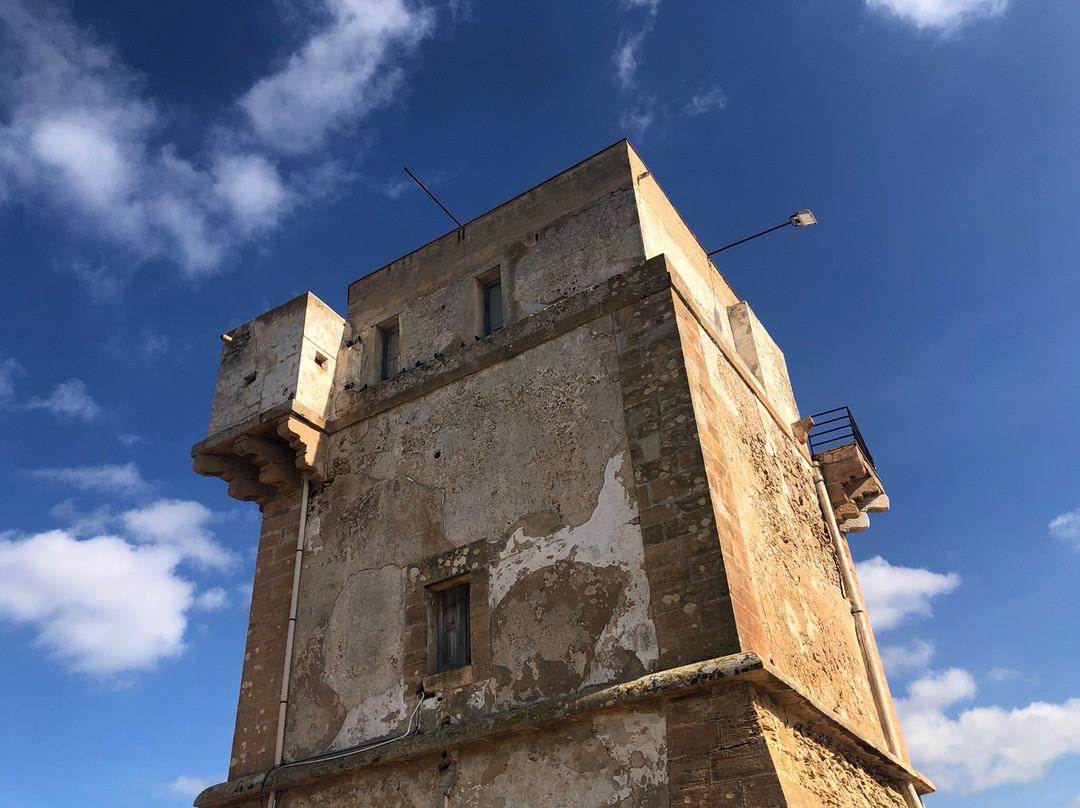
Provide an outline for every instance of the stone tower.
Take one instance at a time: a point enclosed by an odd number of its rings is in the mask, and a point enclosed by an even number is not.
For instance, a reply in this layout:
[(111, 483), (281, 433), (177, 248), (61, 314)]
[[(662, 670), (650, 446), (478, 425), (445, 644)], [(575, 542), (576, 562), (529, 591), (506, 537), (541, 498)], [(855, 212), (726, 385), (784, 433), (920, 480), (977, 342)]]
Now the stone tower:
[(263, 519), (229, 780), (198, 795), (196, 806), (455, 806), (550, 808), (557, 806), (851, 806), (913, 808), (932, 785), (909, 765), (854, 575), (844, 534), (866, 528), (866, 513), (888, 508), (871, 460), (850, 419), (831, 419), (818, 443), (797, 410), (782, 354), (746, 303), (734, 294), (630, 145), (624, 140), (466, 225), (350, 285), (345, 319), (308, 293), (226, 334), (208, 438), (194, 447), (195, 470), (228, 481), (230, 496), (259, 503)]

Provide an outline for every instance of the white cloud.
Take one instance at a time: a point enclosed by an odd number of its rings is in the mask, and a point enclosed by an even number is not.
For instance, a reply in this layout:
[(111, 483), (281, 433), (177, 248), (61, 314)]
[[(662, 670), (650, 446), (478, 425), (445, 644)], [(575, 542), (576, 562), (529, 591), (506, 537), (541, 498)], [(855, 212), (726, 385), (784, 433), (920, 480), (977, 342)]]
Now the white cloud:
[(103, 465), (88, 467), (54, 468), (37, 469), (30, 472), (31, 476), (53, 483), (68, 485), (82, 490), (95, 491), (122, 496), (133, 496), (146, 493), (151, 487), (143, 478), (137, 466), (133, 463), (118, 465)]
[(146, 507), (127, 511), (120, 516), (120, 520), (135, 541), (141, 543), (174, 548), (181, 557), (191, 560), (207, 568), (226, 569), (236, 564), (238, 557), (220, 545), (206, 526), (214, 517), (213, 512), (197, 502), (177, 500), (160, 500)]
[(195, 599), (194, 604), (195, 608), (204, 611), (214, 611), (222, 608), (228, 605), (228, 596), (225, 590), (220, 587), (214, 587), (198, 594)]
[[(0, 46), (6, 50), (0, 73), (0, 202), (43, 203), (77, 233), (114, 247), (135, 264), (150, 258), (169, 260), (191, 278), (216, 270), (234, 248), (275, 227), (296, 203), (322, 195), (309, 180), (329, 158), (319, 150), (329, 133), (344, 129), (393, 98), (403, 85), (402, 61), (434, 28), (435, 14), (427, 8), (414, 9), (403, 0), (322, 0), (319, 6), (330, 22), (307, 39), (279, 70), (257, 81), (238, 101), (246, 117), (235, 126), (207, 125), (205, 146), (186, 156), (168, 139), (169, 112), (147, 95), (143, 79), (126, 66), (113, 50), (48, 2), (31, 4), (28, 0), (0, 0)], [(76, 259), (71, 267), (96, 296), (114, 296), (133, 266), (93, 268)], [(274, 150), (309, 159), (305, 162), (292, 161), (288, 177), (271, 157)]]
[(0, 576), (7, 582), (0, 590), (0, 615), (14, 622), (35, 626), (38, 642), (73, 670), (97, 674), (152, 667), (158, 660), (182, 653), (187, 610), (192, 606), (194, 586), (174, 573), (179, 559), (172, 550), (156, 547), (136, 547), (117, 537), (101, 536), (82, 541), (59, 529), (16, 541), (0, 540)]
[(969, 708), (950, 719), (945, 711), (958, 702), (973, 699), (977, 691), (974, 680), (967, 671), (955, 668), (919, 679), (908, 687), (908, 697), (895, 701), (911, 756), (943, 790), (973, 793), (1008, 784), (1032, 782), (1042, 777), (1056, 760), (1069, 754), (1080, 754), (1080, 699), (1071, 699), (1059, 704), (1034, 702), (1025, 707), (1009, 710), (997, 706)]
[(232, 557), (203, 527), (211, 514), (199, 504), (166, 500), (112, 519), (129, 526), (129, 537), (101, 533), (84, 539), (73, 529), (55, 530), (24, 537), (8, 533), (0, 534), (0, 602), (0, 619), (34, 628), (37, 642), (71, 670), (101, 675), (153, 668), (158, 661), (183, 653), (189, 611), (194, 608), (219, 608), (227, 602), (224, 590), (214, 587), (197, 596), (194, 585), (179, 574), (178, 567), (190, 561), (205, 565), (231, 562)]
[(45, 398), (32, 397), (22, 405), (24, 409), (35, 410), (44, 410), (59, 418), (67, 420), (77, 419), (92, 422), (100, 413), (100, 407), (93, 399), (83, 381), (77, 378), (73, 378), (57, 385), (51, 393)]
[(926, 569), (893, 566), (879, 556), (856, 564), (858, 578), (866, 603), (867, 612), (876, 630), (888, 630), (899, 625), (910, 615), (928, 616), (932, 614), (931, 601), (933, 597), (951, 592), (957, 588), (962, 581), (956, 573), (940, 574)]
[(226, 200), (235, 217), (244, 230), (249, 232), (274, 226), (287, 207), (288, 195), (275, 166), (263, 157), (252, 155), (237, 156), (233, 155), (220, 158), (215, 168), (217, 194)]
[(434, 16), (430, 9), (409, 7), (404, 0), (325, 0), (330, 22), (293, 54), (281, 70), (256, 82), (239, 103), (248, 115), (256, 135), (271, 148), (290, 153), (304, 153), (320, 146), (327, 135), (390, 101), (403, 82), (400, 60), (434, 30)]
[(971, 21), (993, 17), (1003, 14), (1009, 5), (1009, 0), (866, 0), (868, 8), (890, 14), (921, 29), (935, 29), (945, 32), (950, 32)]
[(899, 646), (881, 646), (879, 650), (883, 666), (890, 674), (894, 674), (908, 671), (921, 671), (926, 669), (935, 653), (935, 647), (932, 642), (924, 640), (915, 640), (907, 645)]
[(1070, 543), (1078, 550), (1080, 550), (1080, 508), (1057, 516), (1049, 524), (1049, 533), (1054, 537)]
[(906, 697), (896, 701), (897, 708), (902, 714), (907, 715), (930, 712), (940, 712), (959, 701), (973, 699), (977, 692), (977, 687), (973, 678), (966, 670), (951, 668), (938, 674), (930, 674), (911, 683), (908, 687)]
[(182, 775), (167, 785), (168, 792), (175, 796), (192, 800), (202, 791), (214, 783), (215, 781), (210, 778)]
[(695, 94), (682, 106), (682, 114), (686, 117), (695, 117), (713, 111), (723, 109), (727, 103), (727, 99), (720, 87), (715, 88)]
[(988, 671), (986, 675), (987, 679), (993, 682), (1001, 682), (1010, 681), (1016, 679), (1020, 676), (1020, 672), (1012, 669), (1001, 667), (996, 667)]
[(123, 65), (113, 51), (77, 28), (71, 20), (45, 3), (30, 8), (19, 0), (0, 0), (0, 15), (9, 66), (0, 76), (6, 102), (6, 124), (0, 127), (0, 177), (9, 188), (22, 190), (22, 199), (43, 199), (81, 231), (144, 256), (168, 254), (191, 272), (204, 271), (220, 261), (222, 245), (213, 239), (205, 199), (207, 182), (193, 165), (177, 156), (172, 146), (159, 144), (159, 131), (166, 122), (158, 108), (142, 95), (139, 78)]

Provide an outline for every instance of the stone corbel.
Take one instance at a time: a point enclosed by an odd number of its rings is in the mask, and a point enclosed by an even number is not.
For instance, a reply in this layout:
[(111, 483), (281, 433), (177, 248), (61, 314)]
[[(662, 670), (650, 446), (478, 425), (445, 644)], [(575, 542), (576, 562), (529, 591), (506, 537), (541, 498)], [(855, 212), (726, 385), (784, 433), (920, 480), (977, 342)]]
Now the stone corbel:
[(243, 435), (234, 442), (233, 449), (236, 454), (250, 459), (259, 469), (259, 482), (284, 493), (299, 490), (300, 480), (296, 466), (294, 454), (286, 444), (277, 441), (250, 435)]
[(283, 419), (277, 426), (278, 434), (287, 441), (295, 452), (295, 465), (298, 470), (307, 472), (315, 479), (323, 479), (327, 448), (327, 437), (322, 431), (297, 417), (290, 416)]
[(242, 458), (210, 454), (201, 454), (194, 457), (193, 470), (200, 475), (220, 478), (228, 483), (228, 492), (229, 496), (240, 501), (256, 502), (262, 507), (274, 499), (276, 492), (274, 488), (261, 482), (259, 468), (252, 463)]
[(874, 468), (856, 444), (846, 444), (815, 454), (814, 459), (820, 466), (830, 500), (840, 530), (846, 534), (864, 532), (869, 526), (869, 513), (881, 513), (889, 510), (889, 500), (884, 491), (882, 483)]

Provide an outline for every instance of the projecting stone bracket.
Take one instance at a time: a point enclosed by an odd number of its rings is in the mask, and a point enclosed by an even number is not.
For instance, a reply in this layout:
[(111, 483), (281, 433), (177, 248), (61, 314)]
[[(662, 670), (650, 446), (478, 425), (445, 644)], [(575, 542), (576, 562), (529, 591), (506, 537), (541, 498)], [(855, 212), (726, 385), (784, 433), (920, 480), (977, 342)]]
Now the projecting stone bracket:
[(815, 454), (813, 458), (820, 466), (827, 490), (840, 530), (845, 533), (859, 533), (869, 528), (869, 513), (882, 513), (889, 510), (889, 501), (881, 481), (874, 468), (857, 444), (853, 443), (835, 447)]
[(260, 423), (250, 431), (205, 441), (193, 448), (194, 470), (201, 475), (221, 478), (228, 482), (228, 495), (241, 501), (255, 501), (262, 508), (278, 497), (297, 491), (301, 483), (301, 473), (305, 472), (313, 479), (321, 479), (325, 462), (327, 437), (323, 431), (297, 416), (287, 415), (278, 420)]

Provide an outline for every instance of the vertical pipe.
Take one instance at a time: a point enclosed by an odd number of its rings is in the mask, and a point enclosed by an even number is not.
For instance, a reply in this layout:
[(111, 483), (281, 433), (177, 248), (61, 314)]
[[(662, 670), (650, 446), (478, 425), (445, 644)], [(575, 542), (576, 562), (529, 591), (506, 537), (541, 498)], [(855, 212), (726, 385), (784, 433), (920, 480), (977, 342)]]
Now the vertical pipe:
[[(288, 703), (298, 604), (309, 495), (309, 478), (306, 470), (302, 475), (301, 490), (301, 506), (294, 562), (294, 569), (280, 696), (274, 759), (274, 767), (281, 766), (283, 758), (285, 726)], [(269, 803), (270, 808), (276, 808), (280, 792), (277, 788), (271, 792)]]
[[(894, 721), (886, 693), (885, 683), (876, 661), (870, 644), (871, 628), (849, 558), (844, 538), (839, 529), (819, 465), (815, 462), (813, 466), (813, 478), (819, 502), (836, 554), (844, 589), (855, 625), (856, 636), (876, 709), (889, 752), (898, 757), (901, 749), (897, 727)], [(923, 804), (910, 780), (901, 785), (904, 797), (910, 808), (922, 808)]]

